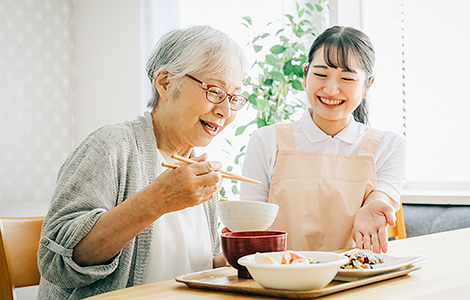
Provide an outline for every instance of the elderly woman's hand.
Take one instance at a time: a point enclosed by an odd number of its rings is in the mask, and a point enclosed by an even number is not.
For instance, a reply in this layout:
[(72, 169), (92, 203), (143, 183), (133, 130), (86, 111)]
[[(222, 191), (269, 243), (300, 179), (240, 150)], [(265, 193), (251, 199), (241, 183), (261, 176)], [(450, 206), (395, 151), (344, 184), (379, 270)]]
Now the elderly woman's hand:
[(358, 210), (355, 219), (352, 235), (356, 242), (356, 247), (362, 249), (372, 250), (376, 253), (387, 252), (388, 246), (387, 223), (391, 226), (395, 226), (395, 208), (386, 201), (382, 199), (378, 199), (368, 203)]
[(181, 165), (175, 169), (168, 169), (155, 179), (147, 188), (149, 192), (154, 193), (153, 202), (153, 208), (158, 210), (161, 213), (165, 213), (180, 210), (200, 204), (210, 199), (221, 190), (222, 177), (219, 171), (222, 167), (221, 163), (217, 161), (212, 161), (208, 162), (204, 161), (206, 157), (204, 155), (194, 159), (198, 163)]
[[(194, 159), (198, 163), (182, 165), (175, 169), (166, 170), (144, 189), (133, 195), (116, 207), (101, 215), (92, 230), (74, 249), (73, 258), (78, 264), (83, 266), (101, 264), (109, 261), (133, 238), (145, 228), (164, 214), (200, 204), (212, 198), (221, 189), (222, 177), (219, 171), (223, 165), (218, 161), (205, 162), (206, 155)], [(121, 222), (114, 222), (117, 218)]]

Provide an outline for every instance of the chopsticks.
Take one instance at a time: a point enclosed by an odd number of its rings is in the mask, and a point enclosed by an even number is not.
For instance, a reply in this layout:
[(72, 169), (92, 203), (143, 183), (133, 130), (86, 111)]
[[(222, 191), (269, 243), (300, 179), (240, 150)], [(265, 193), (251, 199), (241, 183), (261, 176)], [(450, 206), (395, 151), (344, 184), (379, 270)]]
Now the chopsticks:
[[(221, 173), (223, 178), (234, 180), (241, 181), (258, 184), (261, 184), (261, 182), (241, 175), (234, 174), (224, 170), (220, 170)], [(195, 161), (173, 154), (172, 157), (173, 158), (180, 161), (190, 164), (196, 163)], [(169, 164), (163, 162), (161, 166), (174, 169), (178, 166)]]

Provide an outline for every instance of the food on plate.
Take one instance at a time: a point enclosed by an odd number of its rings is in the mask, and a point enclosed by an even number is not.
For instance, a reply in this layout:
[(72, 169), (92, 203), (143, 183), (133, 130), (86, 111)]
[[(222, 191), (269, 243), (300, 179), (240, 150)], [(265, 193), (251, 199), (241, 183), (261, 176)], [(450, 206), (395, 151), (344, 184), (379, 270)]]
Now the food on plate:
[(310, 264), (319, 263), (318, 261), (314, 261), (310, 258), (303, 255), (297, 252), (290, 250), (286, 250), (283, 255), (280, 262), (275, 260), (270, 256), (266, 254), (262, 253), (256, 253), (255, 256), (255, 263), (264, 264), (277, 264), (296, 265), (300, 265), (298, 264), (305, 265)]
[(269, 255), (257, 252), (255, 255), (255, 263), (262, 264), (279, 264), (281, 263), (275, 260), (270, 256)]
[(379, 255), (369, 250), (360, 250), (359, 249), (343, 253), (349, 258), (349, 262), (341, 266), (341, 269), (373, 269), (374, 265), (380, 264), (384, 262), (383, 258)]

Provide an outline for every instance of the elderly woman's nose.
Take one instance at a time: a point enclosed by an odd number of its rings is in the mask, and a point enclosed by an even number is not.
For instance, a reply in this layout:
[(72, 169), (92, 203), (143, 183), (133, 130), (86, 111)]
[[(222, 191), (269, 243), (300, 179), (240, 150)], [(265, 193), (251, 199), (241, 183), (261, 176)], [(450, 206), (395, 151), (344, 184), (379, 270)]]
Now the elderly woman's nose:
[(224, 101), (218, 104), (215, 104), (214, 110), (216, 114), (225, 119), (230, 117), (233, 112), (232, 111), (230, 108), (230, 104), (229, 97), (227, 97)]
[(339, 83), (335, 78), (330, 78), (330, 79), (326, 81), (323, 88), (324, 92), (328, 94), (329, 95), (335, 95), (339, 93), (340, 92)]

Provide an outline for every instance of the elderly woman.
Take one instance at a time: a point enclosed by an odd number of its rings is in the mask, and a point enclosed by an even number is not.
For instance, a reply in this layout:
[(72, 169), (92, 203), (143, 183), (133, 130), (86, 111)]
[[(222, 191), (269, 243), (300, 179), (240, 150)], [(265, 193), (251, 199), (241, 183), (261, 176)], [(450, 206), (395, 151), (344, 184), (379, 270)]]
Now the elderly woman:
[(163, 169), (162, 162), (177, 164), (172, 158), (173, 154), (190, 158), (195, 147), (208, 145), (215, 136), (235, 119), (236, 113), (246, 102), (246, 97), (240, 96), (242, 79), (246, 65), (243, 50), (226, 34), (207, 26), (193, 26), (170, 32), (159, 41), (147, 65), (148, 75), (152, 84), (153, 94), (148, 106), (153, 110), (132, 121), (102, 127), (87, 137), (70, 156), (61, 168), (50, 208), (44, 223), (38, 254), (38, 262), (41, 276), (38, 299), (78, 299), (126, 287), (173, 278), (182, 274), (216, 267), (225, 264), (223, 256), (219, 254), (220, 241), (217, 229), (216, 203), (221, 185), (220, 162), (207, 162), (205, 155), (195, 158), (196, 164), (181, 165), (175, 169)]

